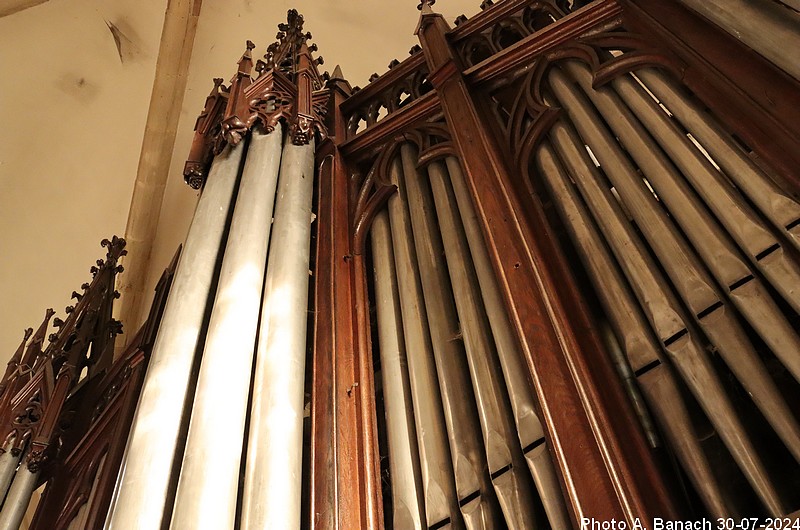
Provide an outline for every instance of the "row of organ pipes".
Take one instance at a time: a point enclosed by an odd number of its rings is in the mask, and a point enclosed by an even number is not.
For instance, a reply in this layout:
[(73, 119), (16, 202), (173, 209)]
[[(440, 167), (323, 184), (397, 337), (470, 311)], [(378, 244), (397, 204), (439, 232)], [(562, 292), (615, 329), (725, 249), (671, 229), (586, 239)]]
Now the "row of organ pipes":
[[(553, 234), (565, 234), (564, 249), (580, 258), (573, 272), (586, 290), (607, 345), (653, 447), (667, 446), (699, 506), (693, 512), (720, 517), (784, 516), (800, 508), (800, 430), (797, 408), (800, 391), (800, 205), (773, 182), (769, 169), (750, 156), (714, 117), (664, 71), (643, 67), (595, 88), (590, 69), (574, 59), (550, 64), (541, 89), (545, 104), (562, 110), (529, 159), (518, 162), (535, 198), (552, 206)], [(314, 227), (315, 139), (299, 143), (280, 121), (268, 130), (257, 126), (214, 158), (184, 245), (156, 338), (105, 527), (109, 530), (300, 528), (303, 523), (304, 419), (309, 323), (310, 250)], [(539, 414), (535, 392), (502, 296), (513, 285), (499, 285), (459, 159), (449, 154), (421, 165), (416, 145), (403, 141), (393, 150), (383, 184), (397, 187), (370, 226), (369, 271), (377, 341), (373, 343), (384, 417), (377, 419), (388, 463), (387, 529), (567, 529), (574, 526)], [(17, 530), (38, 478), (11, 451), (0, 452), (0, 530)], [(753, 403), (742, 406), (737, 387)], [(764, 443), (757, 429), (769, 429)], [(80, 516), (69, 528), (81, 528)]]
[(507, 317), (458, 160), (452, 157), (430, 163), (425, 169), (418, 169), (416, 147), (404, 143), (390, 167), (391, 182), (399, 191), (389, 199), (387, 211), (378, 214), (373, 223), (371, 237), (379, 343), (389, 457), (394, 528), (537, 528), (549, 523), (552, 528), (570, 528), (569, 518), (535, 409), (533, 389)]
[[(214, 160), (190, 228), (156, 340), (106, 527), (118, 530), (136, 528), (210, 529), (233, 528), (239, 519), (242, 528), (300, 528), (301, 509), (302, 445), (310, 254), (314, 173), (314, 142), (297, 146), (279, 123), (269, 134), (255, 129), (247, 139), (226, 148)], [(190, 390), (194, 359), (200, 358), (195, 391)], [(174, 472), (178, 475), (173, 505), (168, 493)], [(243, 458), (246, 462), (242, 491), (239, 487)], [(186, 430), (181, 429), (183, 415), (190, 415)], [(221, 264), (216, 281), (218, 254)]]
[[(785, 375), (800, 383), (800, 338), (792, 321), (800, 309), (800, 268), (797, 257), (800, 205), (779, 190), (767, 174), (710, 115), (664, 73), (647, 68), (619, 77), (605, 88), (593, 88), (591, 73), (582, 63), (569, 61), (550, 67), (545, 102), (565, 111), (535, 152), (531, 174), (544, 185), (599, 300), (608, 332), (606, 341), (640, 413), (642, 424), (655, 447), (665, 438), (703, 506), (698, 511), (717, 517), (743, 517), (758, 512), (778, 517), (798, 509), (798, 499), (792, 489), (795, 461), (780, 471), (769, 465), (758, 432), (735, 404), (716, 357), (726, 365), (792, 458), (800, 463), (800, 428), (796, 414), (774, 379), (764, 352), (753, 344), (747, 326), (780, 362)], [(450, 156), (420, 167), (414, 145), (403, 144), (390, 167), (390, 181), (399, 188), (373, 222), (371, 240), (380, 361), (385, 408), (394, 528), (496, 528), (571, 527), (536, 409), (535, 398), (508, 319), (458, 159)], [(711, 457), (697, 416), (704, 413), (757, 499), (755, 503), (725, 483), (724, 459)]]
[(607, 318), (654, 416), (708, 512), (715, 517), (753, 514), (730, 490), (704, 449), (680, 387), (688, 388), (760, 501), (764, 513), (780, 517), (798, 508), (798, 501), (789, 484), (798, 467), (793, 462), (780, 473), (769, 470), (754, 440), (763, 434), (746, 427), (732, 400), (714, 358), (720, 357), (794, 459), (800, 463), (800, 431), (796, 411), (787, 403), (741, 321), (755, 332), (796, 382), (800, 381), (800, 338), (791, 320), (800, 308), (800, 269), (797, 258), (800, 206), (777, 188), (769, 177), (712, 117), (664, 73), (648, 68), (615, 79), (609, 86), (593, 89), (589, 70), (578, 62), (566, 62), (550, 68), (546, 103), (564, 109), (563, 117), (551, 130), (534, 157), (535, 177), (543, 182), (597, 294)]

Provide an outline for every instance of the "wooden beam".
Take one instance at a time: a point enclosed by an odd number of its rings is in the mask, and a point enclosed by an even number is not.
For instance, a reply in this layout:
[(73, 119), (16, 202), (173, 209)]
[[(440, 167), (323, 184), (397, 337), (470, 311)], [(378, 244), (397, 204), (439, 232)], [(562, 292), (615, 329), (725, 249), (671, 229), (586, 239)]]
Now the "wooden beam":
[[(129, 252), (123, 262), (127, 273), (120, 277), (118, 288), (121, 294), (119, 306), (119, 318), (128, 329), (137, 329), (143, 321), (146, 283), (148, 275), (151, 253), (158, 223), (188, 76), (188, 71), (202, 0), (175, 0), (168, 2), (163, 27), (152, 93), (125, 235)], [(120, 341), (118, 352), (126, 346)]]

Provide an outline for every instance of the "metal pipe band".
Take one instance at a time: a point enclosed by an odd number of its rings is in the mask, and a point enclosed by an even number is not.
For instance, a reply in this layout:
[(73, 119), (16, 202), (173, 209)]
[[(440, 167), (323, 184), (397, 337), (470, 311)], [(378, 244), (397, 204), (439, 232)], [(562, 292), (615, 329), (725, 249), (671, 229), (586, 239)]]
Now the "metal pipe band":
[[(728, 237), (704, 209), (699, 200), (644, 127), (610, 88), (593, 89), (589, 69), (571, 61), (567, 68), (600, 112), (669, 209), (713, 275), (721, 285), (728, 287), (754, 275)], [(733, 315), (723, 306), (698, 320), (707, 334), (720, 349), (721, 355), (793, 454), (800, 456), (800, 428), (755, 350)], [(800, 340), (756, 277), (744, 285), (747, 286), (730, 291), (730, 299), (771, 347), (778, 357), (798, 362), (796, 352), (800, 350)], [(656, 113), (665, 116), (661, 111), (642, 104), (645, 96), (634, 89), (632, 80), (620, 81), (614, 84), (624, 92), (624, 98), (646, 125), (661, 131), (665, 124), (660, 120), (651, 119)], [(731, 223), (746, 226), (748, 219), (751, 227), (742, 229), (740, 236), (755, 242), (755, 249), (774, 244), (775, 240), (766, 228), (749, 219), (742, 205), (741, 214), (730, 219)], [(652, 240), (680, 240), (680, 235), (672, 231), (660, 232), (642, 228), (657, 253), (659, 249)], [(702, 168), (691, 165), (685, 168), (696, 173), (692, 180), (699, 181)], [(737, 203), (723, 205), (729, 212), (736, 211)], [(676, 139), (666, 136), (660, 139), (675, 144), (679, 143)], [(694, 268), (699, 270), (701, 265), (692, 259)], [(669, 258), (663, 254), (659, 254), (662, 262)]]
[(684, 95), (683, 91), (663, 73), (654, 69), (648, 68), (636, 70), (636, 75), (647, 87), (700, 143), (723, 172), (744, 192), (779, 231), (787, 235), (795, 247), (800, 249), (800, 224), (791, 229), (787, 228), (800, 219), (800, 205), (788, 196), (747, 156), (723, 127), (693, 99)]
[[(550, 190), (561, 218), (564, 222), (593, 283), (627, 358), (637, 370), (657, 362), (661, 359), (660, 350), (638, 305), (598, 231), (589, 212), (570, 181), (551, 145), (545, 141), (540, 145), (536, 160), (538, 171)], [(697, 439), (687, 410), (671, 372), (664, 363), (645, 372), (637, 379), (648, 402), (671, 443), (676, 454), (707, 507), (718, 517), (729, 513), (721, 486), (716, 479)], [(572, 175), (596, 171), (585, 151), (579, 152), (568, 138), (564, 127), (560, 126), (552, 132), (553, 142), (558, 144)], [(583, 180), (576, 176), (575, 180)]]
[[(444, 163), (433, 161), (427, 168), (451, 283), (476, 402), (487, 461), (495, 490), (509, 528), (530, 528), (537, 524), (534, 510), (535, 496), (515, 429), (509, 399), (504, 385), (502, 372), (491, 335), (491, 331), (465, 234), (458, 212), (455, 198)], [(499, 471), (510, 465), (510, 470), (496, 475)]]
[[(437, 225), (430, 189), (416, 167), (417, 155), (415, 150), (410, 144), (403, 144), (400, 149), (412, 227), (435, 361), (453, 463), (457, 493), (460, 501), (480, 490), (481, 508), (490, 514), (498, 513), (488, 473), (488, 469), (473, 394), (455, 305), (445, 263), (442, 258), (444, 252)], [(491, 515), (486, 518), (494, 521), (497, 516)]]
[[(708, 416), (716, 426), (723, 440), (750, 481), (774, 512), (780, 503), (759, 459), (702, 347), (695, 340), (696, 332), (651, 258), (629, 224), (619, 205), (605, 185), (601, 185), (598, 169), (587, 172), (573, 172), (576, 183), (624, 271), (645, 313), (668, 354)], [(550, 134), (561, 150), (561, 159), (568, 164), (584, 158), (584, 167), (590, 167), (582, 148), (585, 143), (563, 123), (555, 123)], [(584, 127), (584, 134), (588, 133), (595, 142), (602, 141), (591, 127)]]

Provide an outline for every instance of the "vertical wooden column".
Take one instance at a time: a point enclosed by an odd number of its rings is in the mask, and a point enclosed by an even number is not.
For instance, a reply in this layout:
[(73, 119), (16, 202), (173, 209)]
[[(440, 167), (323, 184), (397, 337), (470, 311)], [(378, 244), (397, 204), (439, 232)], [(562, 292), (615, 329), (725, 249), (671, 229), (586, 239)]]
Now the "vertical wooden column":
[(601, 522), (615, 520), (635, 524), (637, 517), (648, 527), (654, 517), (680, 517), (663, 482), (630, 403), (600, 339), (556, 241), (552, 238), (541, 206), (524, 195), (487, 118), (482, 113), (478, 95), (472, 93), (462, 73), (462, 65), (447, 41), (448, 24), (425, 3), (417, 31), (431, 73), (429, 79), (437, 92), (457, 150), (464, 166), (466, 181), (479, 218), (497, 279), (534, 383), (547, 436), (574, 521), (587, 529), (585, 517)]
[[(378, 529), (383, 527), (383, 522), (375, 427), (369, 322), (363, 258), (352, 248), (352, 201), (350, 176), (344, 160), (333, 140), (321, 143), (317, 153), (318, 181), (318, 222), (315, 286), (314, 352), (312, 366), (311, 444), (310, 525), (312, 529)], [(329, 84), (331, 92), (329, 111), (331, 118), (330, 135), (336, 140), (344, 139), (346, 126), (339, 111), (339, 105), (349, 95), (350, 89), (337, 67)]]

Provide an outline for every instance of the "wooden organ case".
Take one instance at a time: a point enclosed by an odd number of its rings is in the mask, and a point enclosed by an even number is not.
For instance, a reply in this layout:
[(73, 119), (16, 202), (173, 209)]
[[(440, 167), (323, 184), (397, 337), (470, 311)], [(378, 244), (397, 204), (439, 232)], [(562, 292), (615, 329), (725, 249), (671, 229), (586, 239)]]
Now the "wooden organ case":
[[(338, 68), (322, 75), (300, 15), (293, 9), (265, 57), (254, 62), (250, 42), (228, 87), (218, 78), (199, 119), (185, 175), (189, 185), (204, 189), (160, 323), (127, 445), (107, 518), (93, 517), (84, 528), (551, 529), (653, 526), (655, 517), (677, 521), (796, 517), (800, 506), (800, 163), (800, 82), (765, 33), (798, 35), (795, 10), (777, 1), (786, 18), (715, 14), (696, 0), (483, 1), (480, 14), (449, 26), (427, 0), (421, 4), (416, 47), (361, 89), (351, 87)], [(72, 478), (61, 478), (50, 498), (63, 498)]]

